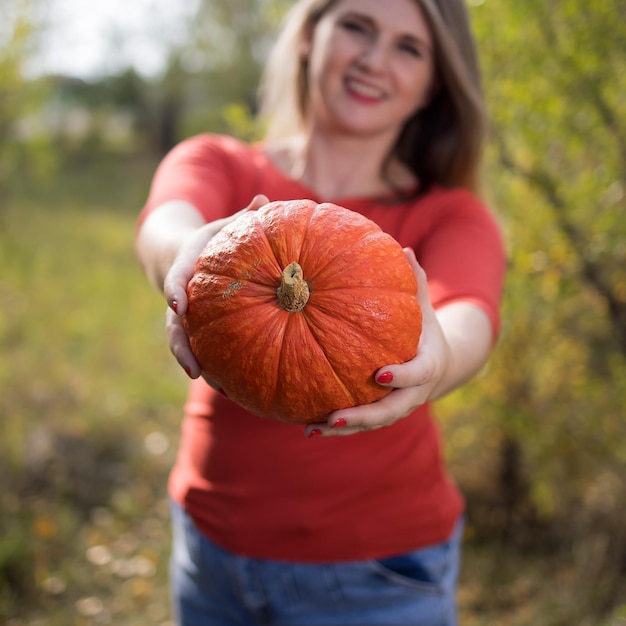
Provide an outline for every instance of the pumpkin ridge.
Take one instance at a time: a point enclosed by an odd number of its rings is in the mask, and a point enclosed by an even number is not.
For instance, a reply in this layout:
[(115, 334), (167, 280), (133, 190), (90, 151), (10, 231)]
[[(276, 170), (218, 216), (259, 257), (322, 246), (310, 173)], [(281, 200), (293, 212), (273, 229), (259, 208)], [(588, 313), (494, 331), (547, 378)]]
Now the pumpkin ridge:
[(302, 254), (302, 247), (306, 239), (306, 235), (308, 231), (309, 224), (315, 211), (307, 207), (309, 211), (309, 218), (307, 222), (304, 236), (301, 239), (300, 246), (293, 256), (297, 257), (289, 260), (284, 267), (279, 254), (275, 248), (271, 239), (269, 238), (263, 222), (258, 216), (259, 211), (263, 211), (263, 208), (256, 212), (255, 213), (255, 217), (260, 226), (260, 230), (267, 245), (267, 249), (271, 251), (274, 262), (280, 271), (276, 279), (275, 287), (279, 286), (282, 273), (291, 262), (296, 262), (300, 263), (300, 259)]
[[(403, 290), (396, 286), (391, 286), (387, 285), (365, 285), (343, 286), (341, 288), (341, 292), (363, 290), (374, 290), (378, 293), (383, 292), (387, 292), (391, 294), (398, 293), (404, 293), (407, 295), (415, 296), (417, 290)], [(336, 287), (322, 288), (324, 287), (315, 289), (315, 293), (321, 294), (336, 291)]]
[[(270, 239), (269, 238), (264, 225), (260, 218), (258, 216), (258, 210), (254, 216), (256, 220), (260, 227), (259, 229), (264, 239), (267, 246), (267, 249), (271, 251), (275, 265), (279, 268), (280, 272), (276, 278), (277, 284), (273, 285), (276, 287), (278, 286), (280, 279), (280, 275), (285, 268), (281, 267), (281, 263), (278, 258), (278, 256)], [(295, 258), (294, 261), (298, 261)]]
[[(421, 313), (418, 313), (418, 322), (415, 328), (416, 333), (415, 342), (412, 348), (408, 346), (403, 347), (393, 340), (389, 342), (389, 337), (385, 335), (384, 329), (376, 331), (377, 320), (374, 315), (371, 319), (372, 325), (364, 324), (362, 319), (354, 319), (350, 317), (341, 316), (341, 326), (344, 330), (343, 334), (349, 336), (350, 341), (355, 340), (355, 345), (361, 346), (360, 354), (365, 354), (372, 367), (372, 372), (380, 367), (388, 364), (404, 362), (414, 357), (417, 351), (417, 346), (421, 332)], [(323, 305), (316, 304), (304, 313), (309, 328), (316, 342), (320, 345), (326, 345), (325, 336), (329, 335), (336, 322), (334, 311)], [(331, 366), (336, 361), (341, 366), (341, 358), (335, 350), (331, 351), (332, 359), (326, 350), (325, 355)], [(411, 296), (406, 295), (400, 297), (396, 302), (404, 301), (408, 298), (412, 298), (417, 308), (417, 301)], [(398, 318), (394, 318), (394, 325), (398, 322)], [(374, 359), (381, 359), (381, 362), (375, 362)]]
[[(362, 340), (363, 344), (377, 349), (377, 351), (388, 351), (388, 348), (380, 342), (372, 338), (370, 329), (369, 328), (370, 334), (367, 333), (367, 329), (349, 320), (343, 319), (342, 320), (343, 325), (352, 329), (355, 335), (358, 335)], [(322, 338), (321, 333), (317, 333), (313, 330), (317, 325), (310, 323), (307, 318), (307, 324), (311, 331), (311, 333), (316, 342), (319, 344)], [(333, 369), (334, 373), (334, 368), (325, 351), (324, 352), (327, 360)], [(378, 367), (382, 367), (390, 363), (381, 363)]]
[(285, 366), (286, 354), (286, 350), (283, 349), (289, 330), (289, 317), (294, 314), (290, 313), (287, 313), (288, 316), (282, 328), (281, 342), (280, 343), (279, 357), (276, 361), (276, 367), (273, 373), (273, 378), (271, 388), (274, 390), (271, 396), (270, 406), (272, 407), (281, 405), (279, 394), (279, 388), (278, 381), (280, 376), (280, 372), (282, 372)]
[[(241, 330), (238, 331), (238, 348), (242, 354), (248, 352), (248, 347), (254, 344), (259, 335), (251, 329), (246, 339), (242, 342)], [(282, 344), (284, 343), (286, 331), (286, 324), (281, 321), (272, 320), (273, 325), (280, 330), (280, 334), (281, 354), (282, 352)], [(266, 407), (274, 405), (274, 394), (268, 394), (263, 400)], [(270, 388), (275, 389), (277, 379), (279, 370), (278, 365), (272, 373), (273, 377), (272, 384)], [(271, 312), (278, 316), (286, 313), (281, 310), (277, 310), (272, 307)], [(264, 377), (268, 377), (270, 370), (264, 369)], [(215, 376), (215, 380), (219, 383), (219, 374)], [(265, 314), (264, 319), (269, 320), (269, 314)], [(267, 302), (262, 305), (267, 307)], [(271, 323), (267, 320), (266, 325)]]
[[(233, 273), (227, 273), (223, 271), (215, 271), (209, 268), (202, 268), (202, 273), (222, 278), (229, 279), (232, 281), (242, 281), (263, 287), (271, 287), (275, 286), (269, 282), (260, 282), (252, 279), (246, 276), (242, 276), (241, 272), (236, 274), (234, 270)], [(229, 269), (228, 267), (223, 269)]]
[(315, 275), (309, 275), (306, 279), (311, 281), (316, 279), (321, 274), (331, 265), (335, 263), (341, 257), (349, 253), (355, 248), (369, 242), (371, 238), (380, 236), (382, 234), (386, 234), (382, 231), (373, 231), (375, 232), (370, 232), (364, 237), (353, 242), (335, 253), (332, 257), (328, 256), (328, 262), (323, 266), (319, 267)]
[[(326, 264), (319, 268), (315, 274), (305, 276), (305, 280), (312, 281), (341, 256), (352, 249), (362, 241), (366, 240), (373, 235), (378, 235), (383, 232), (378, 226), (359, 213), (356, 214), (364, 220), (354, 229), (367, 233), (364, 237), (360, 238), (353, 242), (342, 239), (342, 248), (334, 247), (332, 256), (329, 256)], [(318, 211), (312, 211), (307, 224), (305, 233), (300, 251), (302, 258), (300, 264), (304, 268), (308, 268), (307, 258), (303, 251), (306, 242), (310, 239), (309, 234), (314, 221), (320, 221), (323, 225), (325, 220), (332, 214), (324, 212), (320, 218), (319, 207), (326, 205), (331, 205), (338, 209), (345, 210), (343, 207), (329, 203), (323, 203), (318, 206)], [(336, 229), (336, 224), (331, 221), (331, 227), (327, 229), (331, 232)]]
[(353, 394), (343, 381), (342, 377), (338, 374), (335, 367), (328, 357), (325, 351), (323, 351), (330, 370), (336, 381), (343, 391), (351, 406), (354, 406), (358, 404)]
[[(280, 370), (280, 365), (282, 358), (282, 347), (284, 343), (287, 330), (287, 321), (284, 322), (278, 321), (275, 326), (280, 329), (280, 357), (275, 363), (275, 367), (271, 370), (265, 369), (263, 373), (265, 381), (269, 379), (269, 374), (272, 373), (272, 379), (266, 388), (275, 390), (274, 392), (266, 396), (266, 407), (275, 407), (275, 402), (277, 382)], [(252, 334), (244, 346), (242, 352), (246, 351), (247, 346), (254, 342), (256, 335)], [(276, 311), (276, 315), (281, 315), (285, 311)]]
[[(221, 324), (223, 319), (232, 315), (232, 311), (224, 311), (217, 314), (213, 314), (209, 321), (203, 321), (194, 325), (199, 333), (208, 333), (212, 334), (215, 330), (214, 326)], [(265, 302), (259, 302), (246, 307), (246, 310), (253, 310), (258, 312), (254, 314), (258, 315), (262, 313), (266, 319), (269, 315), (278, 314), (282, 311), (273, 306), (273, 302), (269, 299)], [(246, 342), (245, 347), (256, 337), (256, 334), (252, 333), (251, 334), (250, 340)], [(241, 337), (241, 329), (239, 327), (237, 334), (237, 338)], [(186, 324), (189, 325), (189, 315), (186, 318)], [(264, 309), (259, 312), (256, 310), (262, 308)]]
[[(257, 260), (247, 263), (244, 273), (238, 264), (223, 263), (219, 258), (220, 251), (227, 240), (234, 234), (239, 246), (241, 238), (241, 232), (235, 228), (232, 223), (226, 226), (210, 240), (205, 249), (201, 254), (197, 262), (202, 260), (201, 266), (196, 266), (196, 271), (207, 274), (236, 281), (243, 281), (262, 286), (275, 287), (274, 281), (267, 276), (267, 280), (257, 280), (263, 279), (263, 274), (255, 272), (267, 252), (271, 251), (276, 268), (280, 267), (272, 247), (267, 237), (263, 223), (258, 215), (258, 210), (242, 215), (234, 224), (247, 220), (244, 224), (246, 230), (246, 237), (250, 237), (251, 232), (255, 234), (260, 242), (259, 236), (262, 232), (264, 246), (257, 243), (252, 245), (252, 249), (255, 253), (251, 256)], [(252, 281), (252, 277), (258, 279)]]
[[(320, 346), (320, 350), (324, 356), (324, 360), (328, 367), (327, 371), (327, 375), (332, 373), (335, 381), (344, 393), (346, 397), (352, 405), (356, 404), (354, 396), (352, 392), (348, 388), (343, 381), (332, 362), (329, 358), (322, 344), (319, 340), (312, 327), (313, 325), (309, 317), (306, 313), (306, 307), (300, 314), (304, 317), (305, 323), (304, 325), (308, 332), (311, 339)], [(282, 362), (285, 357), (285, 353), (281, 349), (280, 358), (280, 364), (279, 371), (282, 370)], [(283, 334), (283, 343), (287, 332), (287, 328)]]
[[(270, 306), (274, 304), (276, 299), (275, 295), (269, 294), (266, 300), (262, 301), (258, 301), (253, 304), (248, 304), (246, 308), (251, 310), (260, 307), (265, 307)], [(215, 322), (219, 322), (223, 318), (232, 315), (232, 310), (225, 309), (219, 312), (213, 312), (211, 315), (211, 319), (209, 325)], [(204, 302), (201, 300), (196, 300), (196, 304), (201, 304)], [(205, 298), (209, 303), (211, 302), (211, 298)]]

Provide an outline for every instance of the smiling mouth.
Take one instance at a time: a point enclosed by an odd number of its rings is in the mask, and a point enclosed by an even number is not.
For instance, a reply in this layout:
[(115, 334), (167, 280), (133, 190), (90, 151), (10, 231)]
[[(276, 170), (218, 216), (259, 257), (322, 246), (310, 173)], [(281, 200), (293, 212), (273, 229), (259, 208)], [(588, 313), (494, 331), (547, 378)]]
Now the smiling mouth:
[(385, 95), (383, 91), (380, 89), (364, 83), (358, 80), (352, 79), (347, 79), (345, 83), (347, 88), (352, 94), (369, 101), (378, 101), (383, 99)]

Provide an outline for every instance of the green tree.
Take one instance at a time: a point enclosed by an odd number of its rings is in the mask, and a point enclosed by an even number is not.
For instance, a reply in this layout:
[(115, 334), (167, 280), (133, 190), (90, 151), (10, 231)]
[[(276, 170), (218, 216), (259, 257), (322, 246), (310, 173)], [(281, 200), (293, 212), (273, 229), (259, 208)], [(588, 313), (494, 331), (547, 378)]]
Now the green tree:
[[(471, 13), (481, 50), (485, 89), (493, 123), (486, 170), (491, 200), (501, 218), (509, 247), (509, 267), (501, 340), (489, 370), (480, 383), (460, 396), (500, 436), (500, 503), (509, 532), (533, 540), (519, 526), (537, 521), (554, 530), (562, 545), (576, 545), (576, 563), (589, 573), (580, 580), (588, 587), (572, 605), (574, 611), (585, 601), (601, 611), (615, 601), (626, 551), (622, 528), (626, 509), (626, 251), (626, 71), (626, 4), (621, 0), (603, 0), (593, 3), (576, 0), (524, 0), (472, 2)], [(603, 568), (608, 577), (594, 577)]]
[[(290, 4), (284, 0), (201, 0), (197, 12), (188, 24), (189, 35), (186, 43), (172, 51), (167, 74), (158, 89), (157, 99), (164, 115), (175, 116), (173, 138), (178, 139), (201, 131), (229, 132), (248, 140), (259, 135), (254, 119), (256, 108), (256, 94), (262, 65), (271, 45), (279, 21)], [(172, 120), (168, 118), (167, 123), (172, 126)]]
[(39, 114), (47, 92), (48, 86), (45, 80), (27, 80), (24, 75), (24, 65), (32, 54), (36, 40), (37, 30), (36, 20), (32, 11), (35, 1), (19, 0), (3, 0), (3, 15), (0, 21), (0, 199), (8, 193), (10, 183), (18, 172), (40, 175), (52, 166), (52, 156), (47, 139), (35, 130), (33, 124), (35, 117)]

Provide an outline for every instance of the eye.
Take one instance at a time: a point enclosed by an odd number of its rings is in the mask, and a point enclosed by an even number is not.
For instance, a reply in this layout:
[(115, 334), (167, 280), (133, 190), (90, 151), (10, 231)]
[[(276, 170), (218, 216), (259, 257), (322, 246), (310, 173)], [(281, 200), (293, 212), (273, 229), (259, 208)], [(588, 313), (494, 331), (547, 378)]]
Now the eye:
[(416, 44), (409, 42), (400, 42), (397, 47), (400, 51), (408, 54), (416, 58), (424, 57), (422, 51)]
[(361, 34), (368, 34), (369, 30), (366, 25), (359, 21), (352, 19), (344, 19), (340, 24), (342, 28), (350, 32)]

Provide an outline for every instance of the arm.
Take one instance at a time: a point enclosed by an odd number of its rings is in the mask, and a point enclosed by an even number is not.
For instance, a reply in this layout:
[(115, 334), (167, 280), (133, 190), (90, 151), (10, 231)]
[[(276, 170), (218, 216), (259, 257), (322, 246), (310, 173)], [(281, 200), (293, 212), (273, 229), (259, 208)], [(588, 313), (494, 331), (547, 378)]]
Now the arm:
[[(412, 412), (418, 406), (441, 397), (473, 378), (486, 362), (493, 344), (493, 331), (492, 324), (487, 314), (475, 304), (460, 301), (441, 307), (436, 313), (430, 301), (425, 273), (416, 261), (414, 253), (407, 248), (406, 252), (418, 280), (418, 296), (423, 316), (423, 327), (416, 357), (407, 363), (382, 367), (376, 375), (379, 384), (393, 388), (391, 393), (379, 401), (366, 405), (354, 407), (332, 413), (326, 423), (306, 426), (305, 434), (309, 436), (312, 430), (319, 430), (324, 436), (352, 434), (364, 430), (370, 430), (391, 424)], [(339, 420), (342, 427), (335, 426)]]
[(151, 284), (163, 292), (165, 279), (179, 251), (184, 240), (203, 225), (205, 221), (201, 214), (192, 204), (182, 201), (172, 201), (163, 204), (156, 208), (148, 215), (138, 231), (136, 241), (136, 253), (143, 270)]
[(449, 347), (450, 358), (445, 375), (435, 387), (428, 400), (436, 400), (473, 379), (486, 362), (492, 349), (493, 339), (493, 331), (491, 322), (485, 311), (473, 303), (457, 302), (448, 305), (437, 311), (436, 315), (444, 336)]

